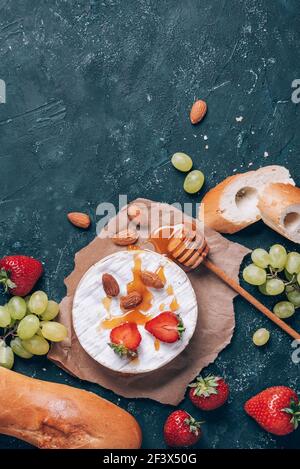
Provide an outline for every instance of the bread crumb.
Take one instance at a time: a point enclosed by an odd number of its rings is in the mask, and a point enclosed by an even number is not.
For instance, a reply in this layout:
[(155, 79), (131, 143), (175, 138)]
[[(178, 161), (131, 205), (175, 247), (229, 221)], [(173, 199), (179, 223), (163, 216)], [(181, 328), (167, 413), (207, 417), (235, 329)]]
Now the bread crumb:
[(234, 168), (233, 171), (234, 174), (237, 170), (237, 168)]
[(264, 157), (266, 158), (270, 155), (269, 154), (266, 150), (264, 153)]
[(208, 145), (205, 145), (205, 146), (206, 151), (209, 147)]
[(204, 135), (203, 138), (205, 141), (208, 140), (208, 136), (206, 135)]
[(253, 164), (253, 162), (250, 162), (248, 165), (248, 167), (252, 166)]
[(242, 122), (243, 120), (243, 116), (238, 116), (235, 118), (236, 122)]

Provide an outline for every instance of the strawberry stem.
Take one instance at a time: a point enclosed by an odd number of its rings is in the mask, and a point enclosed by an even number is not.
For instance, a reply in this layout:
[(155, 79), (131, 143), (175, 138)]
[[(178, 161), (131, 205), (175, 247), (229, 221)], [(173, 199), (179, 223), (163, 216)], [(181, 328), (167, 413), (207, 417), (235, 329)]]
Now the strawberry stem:
[(218, 394), (217, 388), (218, 386), (218, 382), (220, 378), (212, 375), (208, 375), (208, 376), (204, 378), (200, 375), (201, 376), (197, 377), (196, 382), (192, 383), (188, 387), (195, 388), (194, 393), (195, 396), (199, 396), (208, 397), (213, 394)]
[(127, 347), (121, 344), (108, 343), (108, 344), (116, 354), (120, 356), (121, 358), (126, 357), (132, 360), (133, 359), (135, 359), (138, 355), (137, 351), (128, 349)]
[(199, 429), (201, 428), (201, 424), (205, 423), (202, 421), (196, 421), (190, 414), (189, 417), (184, 420), (186, 421), (184, 421), (189, 427), (191, 433), (195, 433), (195, 435), (198, 435), (199, 433)]
[(290, 407), (282, 409), (282, 411), (287, 413), (291, 415), (291, 419), (290, 422), (294, 427), (295, 431), (298, 428), (300, 420), (300, 404), (299, 402), (297, 403), (292, 399), (291, 398)]
[(0, 271), (0, 284), (2, 284), (3, 288), (5, 293), (7, 293), (8, 289), (11, 289), (16, 288), (16, 284), (14, 282), (13, 283), (9, 277), (9, 272), (7, 271), (3, 268), (1, 268)]
[(179, 322), (178, 326), (177, 327), (178, 333), (180, 338), (181, 338), (183, 333), (185, 330), (186, 329), (182, 320), (180, 316), (178, 316)]

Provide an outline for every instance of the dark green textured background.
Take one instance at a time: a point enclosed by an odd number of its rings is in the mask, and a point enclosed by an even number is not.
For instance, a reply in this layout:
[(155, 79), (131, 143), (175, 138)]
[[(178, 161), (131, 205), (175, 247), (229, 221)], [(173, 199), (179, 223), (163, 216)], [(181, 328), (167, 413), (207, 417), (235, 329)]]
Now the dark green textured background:
[[(35, 256), (45, 263), (45, 274), (39, 286), (47, 291), (49, 296), (59, 301), (65, 294), (63, 279), (72, 270), (74, 253), (95, 237), (96, 206), (103, 201), (117, 203), (119, 194), (128, 194), (129, 201), (138, 196), (166, 202), (196, 202), (210, 188), (234, 171), (253, 169), (269, 164), (285, 164), (299, 185), (299, 106), (291, 102), (291, 82), (299, 77), (300, 9), (299, 0), (169, 0), (102, 0), (68, 1), (0, 0), (0, 77), (7, 82), (7, 103), (0, 106), (0, 192), (1, 254), (22, 253)], [(300, 432), (285, 438), (276, 438), (262, 431), (243, 411), (243, 404), (248, 397), (269, 385), (286, 384), (300, 391), (300, 366), (291, 361), (291, 340), (240, 298), (235, 301), (237, 325), (232, 342), (209, 369), (226, 377), (231, 387), (230, 403), (217, 412), (204, 416), (185, 400), (180, 406), (206, 422), (199, 448), (266, 448), (299, 447)], [(98, 386), (74, 379), (45, 359), (26, 361), (16, 360), (15, 369), (30, 376), (69, 384), (96, 392), (133, 413), (144, 429), (143, 447), (163, 448), (162, 425), (171, 408), (148, 400), (126, 400)], [(199, 196), (191, 197), (182, 191), (183, 176), (170, 166), (169, 157), (174, 151), (185, 151), (193, 157), (195, 166), (206, 174), (206, 183)], [(259, 223), (231, 238), (251, 247), (267, 247), (276, 241), (291, 249), (296, 247)], [(199, 126), (192, 127), (188, 119), (189, 107), (197, 96), (206, 99), (209, 107), (208, 116)], [(72, 210), (90, 212), (94, 225), (87, 233), (76, 229), (66, 221), (66, 213)], [(251, 341), (252, 333), (263, 325), (271, 330), (271, 341), (265, 349), (255, 348)], [(0, 448), (21, 448), (30, 446), (11, 438), (0, 436)], [(290, 321), (300, 329), (300, 318)], [(241, 123), (235, 120), (243, 115)]]

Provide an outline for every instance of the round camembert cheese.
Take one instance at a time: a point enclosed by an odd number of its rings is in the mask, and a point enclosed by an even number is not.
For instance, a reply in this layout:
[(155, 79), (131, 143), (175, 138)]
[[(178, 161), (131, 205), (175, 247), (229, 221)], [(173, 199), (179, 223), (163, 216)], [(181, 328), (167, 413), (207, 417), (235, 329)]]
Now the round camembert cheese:
[[(73, 305), (73, 325), (81, 345), (90, 356), (102, 365), (116, 372), (134, 374), (149, 372), (157, 369), (165, 365), (172, 360), (186, 348), (195, 330), (198, 310), (196, 296), (188, 277), (180, 267), (168, 258), (152, 251), (140, 250), (129, 250), (115, 253), (103, 259), (91, 267), (82, 278), (76, 290)], [(136, 322), (142, 338), (141, 344), (138, 348), (138, 357), (133, 360), (118, 356), (109, 345), (111, 329), (126, 321), (126, 313), (120, 309), (120, 297), (127, 295), (127, 285), (133, 281), (134, 273), (138, 276), (137, 268), (153, 272), (159, 272), (165, 279), (165, 287), (160, 290), (149, 288), (151, 301), (148, 311), (139, 311), (131, 314), (130, 320)], [(180, 340), (174, 343), (166, 343), (160, 342), (143, 328), (145, 323), (162, 312), (170, 310), (179, 315), (184, 323), (185, 329)], [(106, 296), (102, 283), (102, 276), (106, 273), (111, 274), (118, 282), (120, 289), (120, 295), (111, 299)]]

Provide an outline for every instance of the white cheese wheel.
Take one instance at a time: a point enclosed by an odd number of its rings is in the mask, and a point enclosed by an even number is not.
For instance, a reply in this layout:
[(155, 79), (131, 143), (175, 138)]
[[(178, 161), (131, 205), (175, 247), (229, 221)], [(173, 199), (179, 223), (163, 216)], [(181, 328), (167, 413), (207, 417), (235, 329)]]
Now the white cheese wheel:
[[(176, 264), (164, 256), (151, 251), (134, 250), (132, 251), (122, 251), (106, 257), (91, 267), (82, 278), (75, 292), (72, 312), (74, 329), (81, 345), (91, 357), (105, 367), (120, 373), (135, 374), (153, 371), (165, 365), (172, 360), (186, 348), (195, 330), (198, 312), (196, 296), (191, 284), (185, 272)], [(166, 281), (166, 287), (160, 290), (150, 289), (153, 295), (152, 306), (145, 314), (155, 317), (159, 314), (163, 304), (165, 311), (170, 310), (170, 305), (175, 296), (179, 307), (176, 312), (182, 319), (186, 329), (183, 333), (182, 338), (176, 342), (171, 344), (160, 342), (159, 349), (155, 348), (155, 338), (145, 330), (144, 325), (137, 325), (143, 340), (138, 349), (138, 358), (131, 361), (125, 357), (120, 357), (109, 347), (110, 337), (110, 329), (103, 328), (102, 322), (109, 316), (114, 318), (124, 314), (120, 309), (119, 301), (121, 296), (127, 294), (127, 284), (132, 281), (135, 256), (139, 256), (141, 263), (141, 269), (154, 272), (163, 265)], [(102, 301), (106, 297), (102, 284), (102, 276), (105, 272), (113, 275), (120, 285), (120, 295), (116, 298), (111, 299), (109, 314)]]

